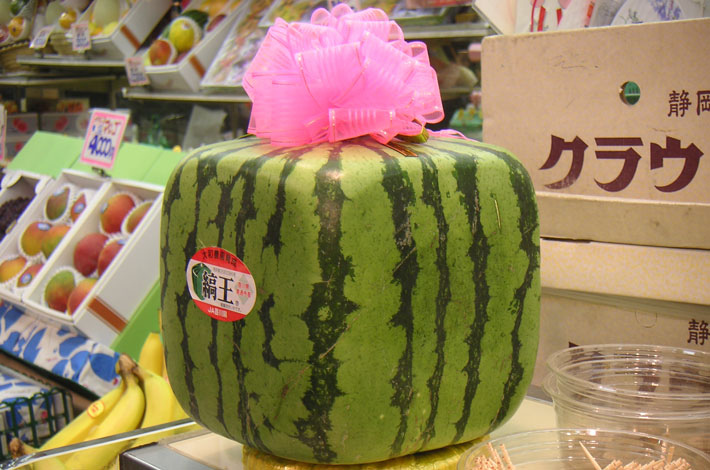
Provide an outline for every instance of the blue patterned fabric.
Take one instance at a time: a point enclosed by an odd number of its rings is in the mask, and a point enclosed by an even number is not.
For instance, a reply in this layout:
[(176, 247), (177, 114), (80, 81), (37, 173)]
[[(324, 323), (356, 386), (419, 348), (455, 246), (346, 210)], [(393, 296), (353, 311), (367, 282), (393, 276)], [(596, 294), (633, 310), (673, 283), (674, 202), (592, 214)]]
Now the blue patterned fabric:
[(1, 302), (0, 307), (0, 349), (10, 354), (78, 384), (100, 396), (112, 389), (120, 381), (115, 369), (119, 354), (99, 343), (67, 329), (56, 327), (24, 313), (21, 309), (7, 302)]

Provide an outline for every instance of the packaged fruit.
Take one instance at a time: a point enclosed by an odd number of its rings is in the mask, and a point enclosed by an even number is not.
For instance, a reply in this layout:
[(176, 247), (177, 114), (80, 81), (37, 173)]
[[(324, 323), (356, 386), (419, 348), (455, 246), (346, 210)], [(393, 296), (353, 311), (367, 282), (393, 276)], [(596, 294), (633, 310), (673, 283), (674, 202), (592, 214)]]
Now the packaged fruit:
[(69, 225), (63, 224), (52, 226), (43, 238), (42, 242), (41, 251), (45, 258), (49, 258), (56, 247), (62, 240), (67, 233), (71, 228)]
[(124, 238), (119, 238), (111, 241), (107, 243), (102, 249), (99, 255), (97, 267), (97, 271), (99, 276), (103, 275), (103, 274), (108, 268), (110, 264), (121, 249), (125, 245), (126, 241)]
[(35, 221), (30, 224), (23, 230), (19, 240), (19, 248), (21, 252), (28, 257), (32, 257), (40, 255), (43, 241), (52, 226), (52, 225), (44, 221)]
[(69, 216), (72, 222), (75, 222), (83, 212), (85, 210), (89, 198), (88, 191), (81, 191), (77, 196), (70, 208)]
[(78, 276), (72, 268), (59, 268), (50, 278), (44, 289), (44, 300), (47, 306), (55, 310), (62, 312), (66, 311), (69, 297), (76, 285)]
[(7, 230), (20, 216), (32, 199), (29, 197), (20, 196), (6, 201), (0, 206), (0, 241), (6, 234)]
[(126, 193), (117, 193), (104, 202), (100, 209), (100, 225), (101, 231), (108, 234), (117, 233), (121, 231), (121, 227), (124, 219), (136, 205), (137, 200), (133, 195)]
[(98, 265), (100, 253), (109, 238), (106, 234), (95, 232), (86, 235), (79, 240), (74, 247), (73, 256), (73, 264), (75, 269), (84, 276), (89, 276), (95, 272)]
[(130, 212), (124, 219), (122, 224), (121, 231), (125, 236), (127, 236), (133, 233), (141, 221), (152, 206), (152, 201), (144, 201), (133, 208)]
[(3, 283), (11, 281), (18, 276), (27, 263), (27, 258), (21, 255), (16, 255), (7, 258), (0, 262), (0, 283)]
[(97, 281), (97, 278), (85, 278), (80, 281), (72, 291), (68, 298), (67, 305), (67, 313), (71, 315), (78, 310), (78, 308), (93, 288)]
[(27, 39), (30, 35), (32, 31), (34, 19), (37, 11), (38, 4), (38, 0), (0, 0), (0, 45), (9, 45)]
[(70, 184), (65, 184), (58, 189), (46, 199), (44, 207), (44, 216), (49, 222), (54, 223), (67, 222), (70, 218), (70, 209), (76, 197), (77, 189), (76, 187)]
[(33, 281), (37, 274), (43, 267), (43, 263), (39, 262), (31, 265), (26, 268), (22, 272), (18, 277), (16, 283), (16, 289), (21, 289), (25, 288)]

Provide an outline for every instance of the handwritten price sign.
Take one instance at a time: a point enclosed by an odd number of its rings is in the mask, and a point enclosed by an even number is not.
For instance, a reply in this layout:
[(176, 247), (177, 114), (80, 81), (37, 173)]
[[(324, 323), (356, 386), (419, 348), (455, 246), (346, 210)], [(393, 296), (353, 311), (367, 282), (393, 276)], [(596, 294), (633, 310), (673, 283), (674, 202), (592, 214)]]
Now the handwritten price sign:
[(81, 162), (97, 167), (110, 170), (113, 166), (124, 134), (128, 119), (128, 115), (124, 113), (114, 112), (102, 110), (93, 110), (90, 119), (80, 159)]
[(91, 39), (89, 29), (89, 22), (77, 22), (72, 24), (71, 28), (72, 38), (72, 50), (78, 52), (82, 52), (91, 49)]

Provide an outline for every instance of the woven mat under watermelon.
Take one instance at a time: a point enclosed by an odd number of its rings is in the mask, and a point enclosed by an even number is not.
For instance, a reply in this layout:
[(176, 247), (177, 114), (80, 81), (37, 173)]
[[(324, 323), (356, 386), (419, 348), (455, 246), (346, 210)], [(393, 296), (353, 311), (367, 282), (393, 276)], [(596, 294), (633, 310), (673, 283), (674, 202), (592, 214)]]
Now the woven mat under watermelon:
[(243, 447), (242, 456), (242, 462), (245, 470), (455, 470), (462, 454), (474, 445), (489, 438), (489, 435), (478, 439), (434, 450), (404, 456), (380, 462), (364, 464), (346, 465), (333, 465), (304, 463), (273, 456), (247, 446)]

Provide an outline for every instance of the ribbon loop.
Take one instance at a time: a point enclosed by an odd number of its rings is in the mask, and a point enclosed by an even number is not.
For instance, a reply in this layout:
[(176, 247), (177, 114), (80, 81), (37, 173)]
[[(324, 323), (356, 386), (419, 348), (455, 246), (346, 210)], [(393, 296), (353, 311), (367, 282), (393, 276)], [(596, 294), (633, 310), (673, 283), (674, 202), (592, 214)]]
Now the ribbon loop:
[(356, 12), (342, 2), (329, 11), (321, 8), (313, 12), (310, 23), (289, 23), (277, 18), (244, 76), (243, 85), (253, 104), (248, 132), (270, 139), (273, 144), (288, 146), (332, 142), (367, 135), (380, 142), (387, 143), (398, 134), (417, 135), (427, 122), (439, 122), (444, 116), (436, 75), (429, 63), (426, 44), (404, 42), (402, 29), (381, 10), (372, 8)]

